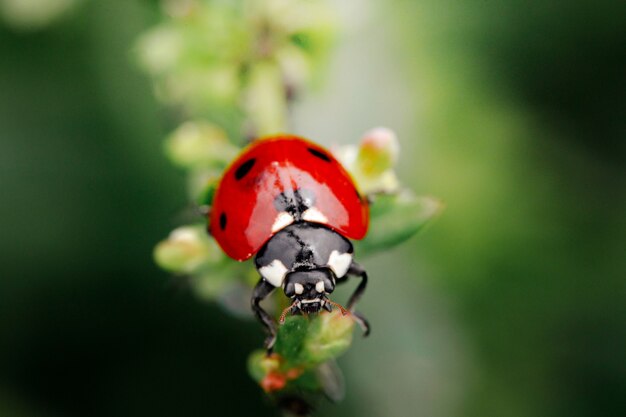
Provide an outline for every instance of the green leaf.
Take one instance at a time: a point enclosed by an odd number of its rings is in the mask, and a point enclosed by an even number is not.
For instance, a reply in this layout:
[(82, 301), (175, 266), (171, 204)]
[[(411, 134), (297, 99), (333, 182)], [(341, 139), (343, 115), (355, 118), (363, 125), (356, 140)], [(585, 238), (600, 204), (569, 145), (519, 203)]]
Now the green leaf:
[(329, 360), (337, 357), (346, 351), (350, 346), (352, 339), (352, 333), (354, 326), (354, 319), (349, 315), (344, 315), (338, 310), (331, 313), (324, 313), (317, 315), (310, 325), (309, 330), (306, 336), (303, 353), (303, 359), (310, 364), (320, 364)]
[(352, 331), (354, 327), (354, 319), (349, 315), (343, 315), (339, 310), (328, 313), (324, 312), (316, 315), (307, 316), (288, 316), (283, 325), (279, 326), (275, 352), (281, 356), (288, 367), (298, 366), (308, 369), (326, 361), (335, 358), (344, 352), (352, 342)]
[[(354, 320), (349, 314), (344, 315), (338, 310), (331, 313), (324, 312), (319, 314), (307, 316), (289, 316), (279, 328), (274, 353), (269, 355), (264, 351), (256, 351), (251, 354), (248, 360), (248, 370), (250, 374), (266, 392), (288, 391), (294, 389), (314, 392), (322, 389), (322, 384), (328, 384), (330, 376), (336, 379), (336, 372), (329, 376), (327, 372), (320, 372), (320, 366), (330, 360), (334, 359), (348, 349), (351, 343), (354, 326)], [(341, 382), (336, 380), (329, 385), (334, 394), (337, 387), (341, 388)]]
[(279, 326), (275, 348), (275, 352), (282, 356), (287, 364), (299, 365), (301, 361), (301, 354), (304, 344), (304, 340), (310, 326), (310, 320), (304, 316), (288, 316), (283, 324)]
[(393, 247), (407, 240), (420, 230), (441, 211), (443, 206), (440, 201), (432, 197), (417, 197), (405, 192), (397, 194), (376, 196), (371, 208), (371, 219), (370, 228), (365, 239), (355, 243), (356, 250), (359, 255), (370, 254)]

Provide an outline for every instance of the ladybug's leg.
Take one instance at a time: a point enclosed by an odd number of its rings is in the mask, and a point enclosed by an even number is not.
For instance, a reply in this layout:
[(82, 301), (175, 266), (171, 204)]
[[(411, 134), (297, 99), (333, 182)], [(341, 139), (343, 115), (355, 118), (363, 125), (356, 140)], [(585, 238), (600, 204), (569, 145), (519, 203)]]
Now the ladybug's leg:
[(361, 281), (356, 289), (350, 298), (347, 304), (347, 309), (353, 312), (355, 305), (361, 297), (365, 290), (367, 283), (368, 278), (367, 273), (364, 268), (360, 265), (354, 262), (353, 261), (348, 271), (348, 275), (359, 276), (361, 279)]
[(269, 334), (265, 341), (265, 346), (269, 353), (271, 353), (274, 344), (276, 340), (276, 324), (270, 315), (260, 306), (260, 302), (268, 296), (268, 295), (276, 288), (269, 283), (262, 278), (261, 278), (253, 290), (251, 301), (251, 306), (254, 313), (257, 318), (264, 326)]
[(370, 326), (368, 320), (359, 313), (354, 311), (356, 304), (363, 294), (367, 285), (368, 276), (364, 268), (360, 265), (354, 262), (353, 261), (348, 271), (348, 275), (359, 276), (361, 281), (350, 298), (347, 304), (347, 308), (363, 330), (365, 336), (369, 335), (370, 331)]
[(368, 321), (361, 313), (357, 312), (353, 312), (351, 313), (356, 322), (358, 323), (361, 328), (363, 332), (363, 337), (367, 337), (370, 333), (371, 329), (370, 325)]

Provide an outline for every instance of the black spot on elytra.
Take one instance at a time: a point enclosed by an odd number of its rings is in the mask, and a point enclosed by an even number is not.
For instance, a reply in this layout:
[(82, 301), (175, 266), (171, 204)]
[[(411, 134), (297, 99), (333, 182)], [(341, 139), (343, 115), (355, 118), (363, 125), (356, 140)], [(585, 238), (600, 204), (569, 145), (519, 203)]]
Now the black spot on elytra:
[(248, 174), (254, 165), (256, 161), (256, 159), (252, 158), (241, 164), (236, 170), (234, 175), (235, 175), (236, 180), (240, 180), (247, 174)]
[(227, 217), (225, 213), (221, 213), (219, 220), (220, 229), (223, 230), (225, 230), (227, 223)]
[(325, 153), (316, 149), (310, 148), (306, 149), (313, 155), (327, 162), (331, 162), (331, 160), (329, 156)]

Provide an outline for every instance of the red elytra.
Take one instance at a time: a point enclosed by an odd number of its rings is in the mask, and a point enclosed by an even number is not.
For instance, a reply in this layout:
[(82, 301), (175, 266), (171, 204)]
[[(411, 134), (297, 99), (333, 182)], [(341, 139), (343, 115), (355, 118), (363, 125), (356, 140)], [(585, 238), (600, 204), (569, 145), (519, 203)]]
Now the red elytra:
[(286, 191), (306, 189), (313, 192), (315, 197), (314, 206), (324, 217), (314, 222), (322, 223), (349, 239), (361, 239), (366, 235), (369, 221), (369, 209), (367, 200), (360, 195), (352, 178), (339, 162), (326, 150), (318, 145), (296, 136), (281, 135), (257, 140), (247, 147), (226, 170), (217, 188), (209, 217), (209, 231), (227, 255), (236, 260), (242, 261), (251, 258), (276, 233), (275, 224), (279, 213), (274, 204), (275, 198)]

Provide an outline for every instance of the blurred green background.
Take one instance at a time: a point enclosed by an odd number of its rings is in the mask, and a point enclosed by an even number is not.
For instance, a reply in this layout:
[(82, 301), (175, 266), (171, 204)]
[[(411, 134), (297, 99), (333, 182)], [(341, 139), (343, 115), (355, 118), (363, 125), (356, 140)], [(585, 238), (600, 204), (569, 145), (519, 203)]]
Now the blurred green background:
[[(396, 250), (364, 260), (373, 279), (361, 307), (373, 324), (373, 336), (356, 342), (340, 362), (346, 376), (347, 398), (338, 405), (323, 405), (321, 416), (529, 417), (626, 416), (626, 167), (626, 3), (614, 1), (479, 1), (439, 0), (363, 2), (337, 2), (342, 28), (322, 87), (299, 100), (293, 112), (293, 131), (325, 144), (355, 142), (365, 130), (381, 124), (397, 130), (403, 149), (399, 172), (404, 183), (419, 193), (441, 197), (447, 206), (443, 215), (421, 235)], [(175, 121), (155, 100), (148, 79), (132, 64), (131, 46), (139, 34), (159, 19), (155, 2), (144, 0), (71, 1), (1, 0), (0, 49), (0, 416), (276, 415), (244, 368), (247, 354), (262, 343), (262, 331), (255, 322), (237, 319), (194, 296), (182, 280), (168, 276), (152, 263), (152, 247), (180, 222), (181, 211), (187, 206), (183, 175), (162, 156), (162, 141)]]

